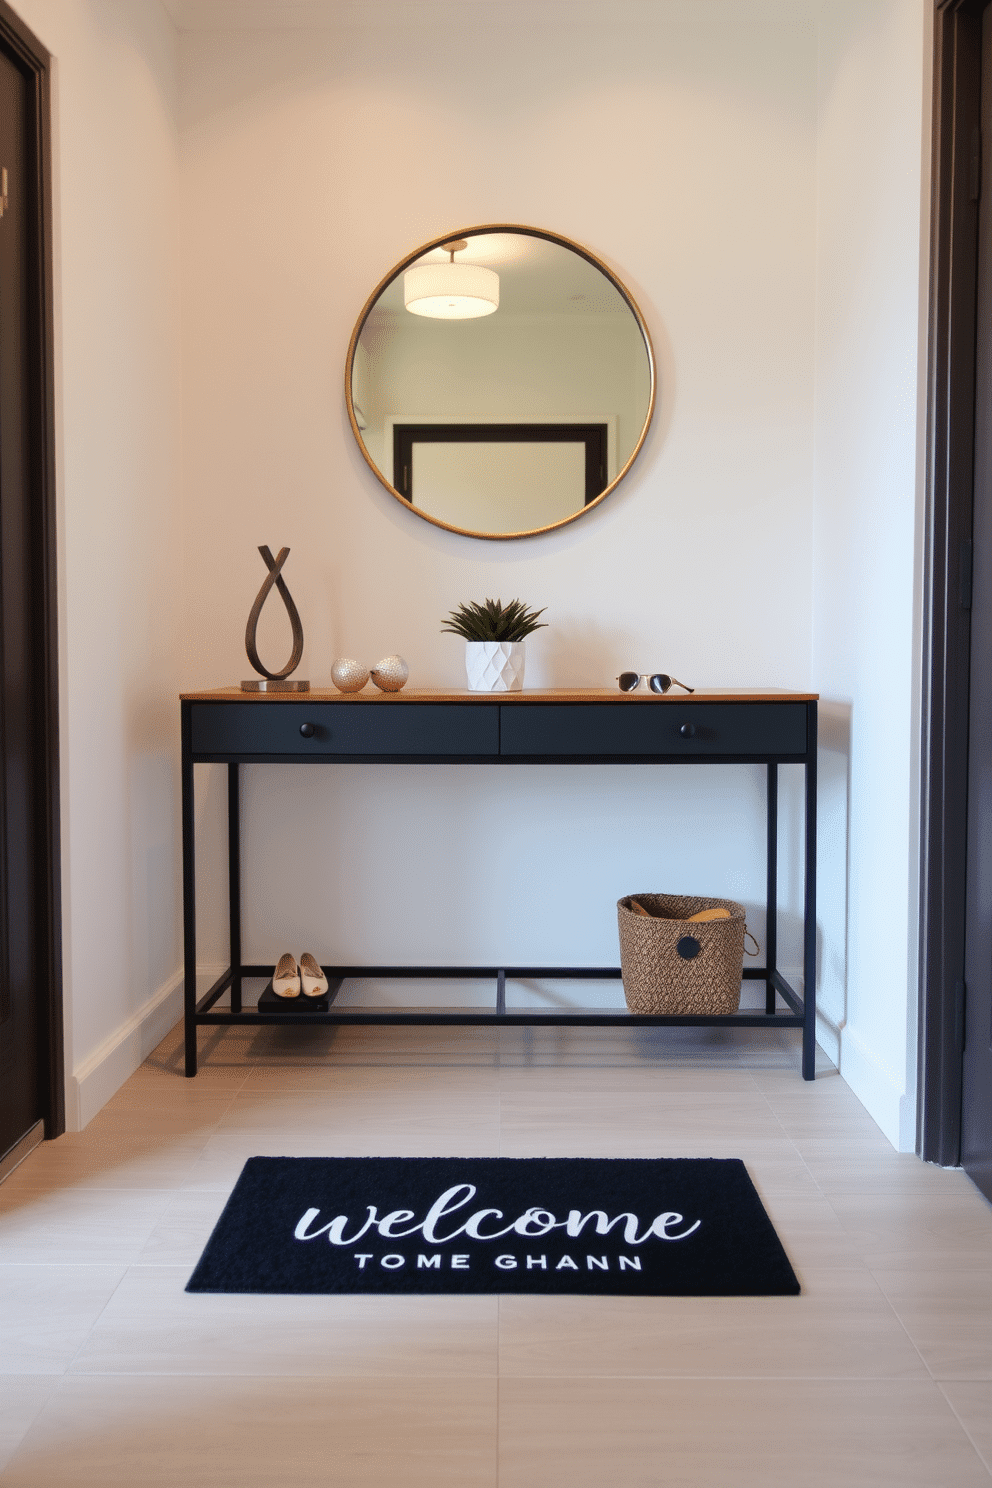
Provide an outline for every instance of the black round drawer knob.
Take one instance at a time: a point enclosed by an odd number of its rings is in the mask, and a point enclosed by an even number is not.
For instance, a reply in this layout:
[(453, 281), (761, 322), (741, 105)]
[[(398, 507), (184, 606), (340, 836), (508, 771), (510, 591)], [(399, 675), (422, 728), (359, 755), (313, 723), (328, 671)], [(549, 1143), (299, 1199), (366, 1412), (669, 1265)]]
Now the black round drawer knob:
[(309, 722), (305, 722), (300, 725), (299, 731), (301, 736), (308, 739), (313, 737), (316, 731), (314, 723)]
[(694, 725), (690, 723), (685, 723), (681, 726), (679, 731), (682, 737), (687, 738), (691, 738), (695, 736), (696, 730)]

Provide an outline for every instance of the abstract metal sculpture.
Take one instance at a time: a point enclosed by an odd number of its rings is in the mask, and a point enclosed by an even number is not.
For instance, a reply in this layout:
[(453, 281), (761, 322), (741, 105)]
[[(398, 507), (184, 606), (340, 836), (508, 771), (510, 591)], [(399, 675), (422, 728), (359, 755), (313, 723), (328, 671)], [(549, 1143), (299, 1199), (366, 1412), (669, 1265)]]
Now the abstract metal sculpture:
[[(303, 629), (298, 611), (282, 576), (282, 570), (291, 549), (284, 547), (274, 559), (268, 545), (259, 545), (259, 551), (269, 571), (260, 589), (250, 612), (246, 628), (245, 641), (248, 658), (252, 666), (260, 675), (262, 680), (241, 681), (241, 691), (308, 692), (311, 684), (305, 680), (290, 680), (291, 674), (301, 661), (304, 645)], [(277, 589), (285, 605), (292, 631), (293, 647), (289, 662), (279, 671), (269, 671), (260, 660), (257, 648), (257, 625), (263, 605), (273, 587)]]

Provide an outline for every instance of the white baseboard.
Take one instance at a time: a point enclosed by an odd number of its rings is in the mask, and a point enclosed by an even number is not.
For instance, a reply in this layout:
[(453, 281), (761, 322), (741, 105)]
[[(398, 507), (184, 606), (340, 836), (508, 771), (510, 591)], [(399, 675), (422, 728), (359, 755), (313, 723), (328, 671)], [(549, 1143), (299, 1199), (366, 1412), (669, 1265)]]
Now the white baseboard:
[(818, 1011), (816, 1018), (816, 1040), (819, 1045), (835, 1065), (840, 1066), (841, 1050), (841, 1034), (837, 1027)]
[(66, 1095), (66, 1118), (68, 1131), (81, 1131), (182, 1018), (183, 973), (180, 969), (73, 1071)]
[(888, 1071), (880, 1064), (849, 1026), (842, 1031), (839, 1070), (844, 1079), (897, 1151), (913, 1151), (912, 1143), (906, 1147), (905, 1091), (896, 1085)]

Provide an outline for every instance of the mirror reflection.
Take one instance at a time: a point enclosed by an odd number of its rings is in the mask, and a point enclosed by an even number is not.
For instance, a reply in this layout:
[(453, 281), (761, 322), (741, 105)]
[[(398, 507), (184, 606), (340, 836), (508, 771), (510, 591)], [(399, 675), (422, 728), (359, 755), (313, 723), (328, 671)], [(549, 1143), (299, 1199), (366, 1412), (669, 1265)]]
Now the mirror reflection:
[(503, 538), (543, 531), (576, 518), (607, 495), (633, 461), (646, 433), (654, 402), (653, 360), (647, 331), (633, 301), (609, 270), (567, 240), (529, 228), (489, 228), (468, 231), (410, 257), (387, 278), (367, 304), (349, 347), (346, 388), (353, 429), (368, 462), (381, 481), (415, 513), (438, 525), (475, 536)]

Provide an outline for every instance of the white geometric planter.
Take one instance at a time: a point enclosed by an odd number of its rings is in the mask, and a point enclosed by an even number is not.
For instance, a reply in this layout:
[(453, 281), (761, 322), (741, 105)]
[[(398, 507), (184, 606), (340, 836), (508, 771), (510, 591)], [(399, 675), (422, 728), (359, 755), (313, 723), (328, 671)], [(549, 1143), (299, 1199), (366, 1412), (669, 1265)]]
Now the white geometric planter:
[(468, 690), (491, 693), (518, 691), (523, 689), (525, 661), (525, 641), (511, 642), (466, 641), (466, 668)]

